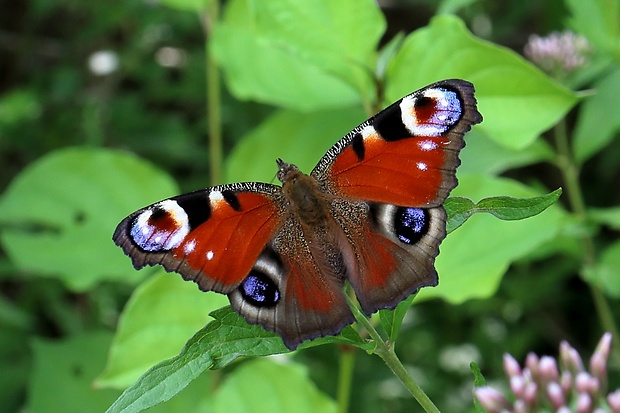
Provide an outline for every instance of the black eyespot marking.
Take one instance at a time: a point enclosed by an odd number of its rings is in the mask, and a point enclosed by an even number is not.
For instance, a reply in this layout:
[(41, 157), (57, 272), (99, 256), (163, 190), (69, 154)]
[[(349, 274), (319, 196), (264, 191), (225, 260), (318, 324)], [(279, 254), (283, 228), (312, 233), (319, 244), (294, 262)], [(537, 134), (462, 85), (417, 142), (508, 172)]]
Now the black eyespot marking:
[(372, 124), (376, 131), (387, 141), (394, 141), (411, 137), (411, 133), (407, 129), (402, 120), (402, 116), (400, 106), (401, 101), (398, 101), (390, 107), (376, 115), (372, 119)]
[(264, 274), (255, 270), (253, 270), (243, 281), (239, 287), (239, 289), (243, 298), (252, 305), (258, 307), (273, 307), (280, 301), (280, 293), (275, 283)]
[[(196, 193), (192, 193), (187, 196), (181, 196), (173, 198), (186, 213), (188, 217), (190, 229), (194, 229), (209, 219), (211, 215), (211, 206), (208, 194), (199, 197)], [(154, 210), (153, 214), (155, 214)]]
[(232, 208), (236, 211), (240, 211), (241, 207), (237, 196), (234, 191), (229, 190), (225, 190), (221, 192), (222, 196), (224, 199), (230, 206)]
[(364, 159), (365, 155), (365, 148), (363, 140), (361, 133), (357, 133), (353, 138), (351, 144), (351, 146), (358, 159), (360, 162)]
[(160, 206), (156, 206), (158, 207), (154, 207), (151, 211), (151, 214), (149, 218), (149, 221), (154, 222), (158, 221), (158, 220), (168, 216), (168, 211), (167, 211), (163, 208)]
[[(415, 103), (415, 107), (418, 108), (422, 108), (426, 106), (432, 105), (434, 107), (435, 104), (434, 99), (424, 96), (420, 96), (416, 98)], [(447, 92), (449, 92), (448, 91), (441, 89), (440, 90)]]
[(422, 237), (428, 233), (430, 220), (428, 211), (424, 209), (418, 208), (399, 207), (394, 216), (394, 226), (398, 239), (402, 242), (408, 244), (416, 244)]

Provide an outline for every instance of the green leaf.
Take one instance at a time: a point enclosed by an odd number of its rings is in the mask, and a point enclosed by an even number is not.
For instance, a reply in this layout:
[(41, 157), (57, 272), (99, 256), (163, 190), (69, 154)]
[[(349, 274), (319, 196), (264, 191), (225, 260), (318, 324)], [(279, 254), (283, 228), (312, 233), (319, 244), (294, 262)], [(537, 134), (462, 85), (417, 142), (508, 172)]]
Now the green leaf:
[(527, 147), (544, 131), (548, 129), (564, 116), (577, 101), (575, 94), (550, 78), (513, 51), (476, 38), (470, 33), (459, 19), (453, 16), (443, 15), (435, 17), (427, 27), (420, 29), (409, 35), (388, 69), (386, 81), (386, 95), (389, 100), (395, 100), (415, 89), (444, 78), (463, 78), (474, 83), (480, 111), (484, 117), (483, 123), (475, 127), (507, 148), (520, 149)]
[[(553, 205), (543, 213), (524, 220), (514, 221), (503, 221), (486, 214), (474, 214), (467, 223), (451, 234), (442, 242), (436, 264), (439, 277), (439, 286), (434, 288), (423, 288), (418, 294), (418, 300), (433, 297), (440, 297), (452, 303), (461, 303), (469, 299), (489, 297), (495, 292), (504, 273), (512, 262), (527, 257), (536, 252), (538, 248), (556, 237), (567, 223), (568, 219), (559, 206)], [(530, 198), (541, 194), (517, 182), (507, 179), (476, 175), (459, 175), (459, 185), (453, 192), (454, 196), (464, 195), (476, 199), (487, 198), (498, 194), (519, 198)]]
[(380, 310), (379, 313), (380, 320), (383, 327), (387, 333), (389, 339), (392, 343), (396, 342), (402, 323), (404, 317), (416, 296), (416, 294), (412, 294), (407, 298), (399, 303), (394, 310)]
[(337, 407), (335, 402), (317, 389), (315, 385), (309, 377), (307, 369), (303, 365), (288, 363), (277, 363), (270, 359), (256, 359), (245, 363), (228, 376), (215, 396), (214, 405), (216, 411), (231, 413), (251, 413), (284, 412), (291, 413), (336, 412)]
[(111, 340), (111, 333), (92, 331), (60, 341), (49, 341), (41, 339), (35, 339), (33, 343), (34, 363), (29, 391), (28, 404), (28, 411), (35, 413), (58, 412), (76, 413), (102, 411), (118, 396), (118, 392), (114, 390), (95, 390), (92, 386), (92, 380), (104, 365), (106, 352)]
[[(123, 393), (108, 410), (108, 412), (137, 412), (151, 407), (170, 399), (206, 370), (223, 368), (239, 357), (264, 356), (289, 352), (279, 336), (257, 325), (250, 325), (228, 306), (210, 313), (214, 319), (191, 338), (177, 356), (159, 363), (144, 374)], [(307, 348), (329, 343), (353, 345), (369, 351), (373, 344), (363, 341), (351, 326), (347, 326), (339, 336), (329, 336), (302, 343), (299, 348)]]
[(613, 207), (611, 208), (594, 208), (588, 209), (587, 213), (589, 218), (594, 221), (600, 224), (606, 225), (616, 230), (620, 230), (620, 207)]
[(0, 199), (0, 241), (13, 263), (23, 271), (41, 276), (60, 278), (71, 290), (83, 291), (104, 280), (121, 280), (128, 283), (137, 283), (143, 275), (135, 271), (127, 257), (111, 242), (111, 236), (119, 221), (134, 210), (178, 192), (175, 184), (168, 175), (132, 155), (124, 152), (90, 148), (69, 148), (52, 152), (30, 165), (17, 176)]
[(465, 135), (467, 146), (460, 154), (461, 164), (458, 169), (459, 173), (497, 175), (513, 168), (519, 168), (533, 164), (547, 161), (551, 161), (555, 159), (555, 153), (552, 147), (545, 140), (539, 139), (535, 140), (531, 145), (521, 149), (512, 149), (501, 145), (492, 139), (481, 133), (480, 134), (477, 128)]
[[(470, 364), (470, 368), (474, 376), (474, 387), (478, 388), (486, 385), (486, 380), (483, 375), (479, 367), (476, 363), (472, 362)], [(476, 412), (481, 413), (486, 413), (486, 410), (482, 407), (480, 403), (475, 396), (473, 399)]]
[(575, 31), (586, 36), (591, 43), (598, 49), (605, 53), (617, 54), (619, 50), (618, 41), (620, 37), (620, 5), (618, 0), (592, 0), (588, 1), (574, 0), (567, 0), (566, 4), (571, 13), (571, 17), (568, 23)]
[(545, 195), (526, 199), (502, 196), (487, 198), (483, 199), (476, 204), (467, 198), (457, 197), (449, 198), (444, 205), (448, 215), (447, 228), (448, 234), (459, 227), (470, 217), (475, 213), (484, 212), (489, 213), (502, 220), (520, 220), (534, 216), (542, 212), (557, 201), (562, 192), (561, 188)]
[(617, 106), (617, 99), (620, 94), (620, 69), (616, 69), (605, 76), (596, 80), (593, 86), (598, 93), (586, 99), (579, 112), (578, 118), (574, 134), (574, 146), (575, 158), (580, 162), (584, 162), (603, 148), (615, 137), (620, 129), (620, 117), (616, 116), (610, 116), (610, 111)]
[(486, 385), (487, 384), (486, 380), (481, 371), (479, 367), (475, 362), (471, 362), (470, 364), (470, 368), (474, 376), (474, 386), (477, 387), (481, 387)]
[(297, 112), (286, 110), (277, 111), (249, 134), (236, 146), (227, 160), (226, 169), (228, 182), (243, 181), (261, 181), (270, 182), (274, 180), (277, 170), (275, 159), (281, 158), (298, 166), (301, 170), (309, 172), (330, 147), (339, 139), (365, 119), (365, 115), (361, 109), (343, 109), (339, 110), (327, 110), (304, 114)]
[(177, 354), (189, 337), (212, 320), (208, 313), (225, 305), (228, 301), (225, 295), (200, 291), (194, 283), (184, 281), (180, 276), (159, 271), (157, 275), (140, 285), (134, 292), (126, 306), (121, 317), (114, 340), (110, 349), (108, 363), (105, 370), (96, 382), (99, 387), (126, 388), (150, 367), (156, 363)]
[(260, 356), (283, 353), (288, 351), (278, 336), (265, 330), (261, 327), (248, 325), (246, 321), (227, 306), (212, 313), (214, 320), (194, 335), (176, 357), (164, 361), (151, 368), (120, 396), (108, 410), (108, 413), (119, 412), (127, 413), (141, 411), (156, 405), (171, 398), (178, 393), (205, 370), (222, 368), (240, 356)]
[(589, 282), (593, 283), (600, 287), (607, 294), (612, 297), (616, 298), (620, 298), (620, 241), (617, 241), (603, 251), (597, 263), (592, 267), (586, 269), (585, 274), (585, 279)]
[(216, 27), (211, 40), (212, 49), (223, 70), (230, 89), (235, 96), (241, 99), (249, 99), (304, 111), (350, 106), (373, 98), (365, 94), (371, 89), (376, 47), (385, 29), (385, 20), (375, 2), (370, 0), (318, 0), (309, 2), (305, 0), (274, 0), (259, 2), (247, 0), (233, 0), (227, 3), (222, 21)]

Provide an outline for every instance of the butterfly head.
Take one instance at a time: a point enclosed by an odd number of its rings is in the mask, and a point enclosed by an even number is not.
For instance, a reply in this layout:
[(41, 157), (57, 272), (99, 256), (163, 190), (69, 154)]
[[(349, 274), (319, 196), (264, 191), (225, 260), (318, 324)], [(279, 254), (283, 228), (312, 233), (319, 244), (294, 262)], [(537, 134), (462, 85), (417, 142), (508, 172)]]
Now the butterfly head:
[(292, 164), (285, 162), (280, 158), (276, 159), (278, 167), (277, 177), (280, 182), (284, 184), (285, 183), (292, 180), (296, 177), (300, 175), (301, 173), (298, 167)]

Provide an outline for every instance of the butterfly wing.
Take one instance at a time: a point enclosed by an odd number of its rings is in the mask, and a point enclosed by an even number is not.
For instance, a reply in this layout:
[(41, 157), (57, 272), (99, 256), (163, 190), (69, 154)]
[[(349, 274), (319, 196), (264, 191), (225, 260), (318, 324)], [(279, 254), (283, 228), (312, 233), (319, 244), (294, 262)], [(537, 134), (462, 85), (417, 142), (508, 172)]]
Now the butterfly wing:
[(281, 336), (288, 348), (294, 349), (305, 340), (336, 333), (354, 320), (343, 295), (343, 278), (326, 269), (321, 263), (320, 255), (312, 251), (313, 239), (304, 237), (298, 219), (286, 209), (280, 187), (261, 183), (245, 183), (213, 187), (164, 200), (135, 212), (120, 222), (112, 238), (132, 260), (137, 269), (150, 265), (161, 265), (168, 271), (180, 273), (184, 279), (196, 282), (202, 290), (228, 294), (232, 307), (252, 324), (259, 324)]
[[(259, 324), (279, 334), (288, 348), (294, 350), (302, 341), (339, 333), (343, 327), (354, 322), (353, 316), (346, 302), (343, 291), (344, 279), (337, 269), (343, 266), (330, 266), (322, 260), (325, 251), (313, 251), (315, 245), (325, 246), (323, 240), (312, 239), (316, 233), (304, 233), (297, 219), (290, 215), (283, 224), (280, 230), (262, 252), (249, 275), (243, 282), (240, 288), (232, 292), (229, 296), (233, 308), (245, 317), (250, 323)], [(273, 292), (266, 295), (266, 300), (264, 292)]]
[(134, 266), (138, 269), (148, 265), (162, 265), (166, 270), (179, 273), (187, 280), (194, 280), (202, 290), (229, 294), (237, 288), (250, 272), (255, 262), (265, 245), (272, 239), (281, 220), (279, 197), (281, 187), (260, 183), (244, 183), (218, 186), (167, 199), (137, 211), (127, 217), (117, 226), (113, 239), (133, 261)]
[(430, 85), (399, 100), (356, 128), (335, 144), (319, 162), (311, 174), (324, 185), (324, 190), (333, 195), (332, 212), (341, 226), (348, 229), (346, 233), (353, 252), (351, 259), (355, 264), (350, 267), (347, 275), (365, 312), (369, 314), (381, 308), (392, 308), (401, 300), (421, 287), (436, 285), (438, 280), (434, 265), (440, 242), (445, 236), (445, 212), (441, 205), (457, 183), (455, 173), (460, 162), (458, 156), (460, 150), (464, 145), (463, 135), (475, 124), (483, 120), (476, 108), (473, 84), (462, 80), (447, 80)]

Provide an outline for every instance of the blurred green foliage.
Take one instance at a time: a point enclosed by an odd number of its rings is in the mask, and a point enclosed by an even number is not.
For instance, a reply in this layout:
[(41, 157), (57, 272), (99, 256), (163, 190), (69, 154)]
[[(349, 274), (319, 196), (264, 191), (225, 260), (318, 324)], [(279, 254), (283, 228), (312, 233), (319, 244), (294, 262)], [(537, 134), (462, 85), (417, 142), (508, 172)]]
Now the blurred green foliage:
[[(402, 307), (378, 317), (390, 338), (397, 338), (397, 354), (441, 411), (473, 411), (471, 363), (475, 361), (489, 381), (502, 374), (501, 353), (509, 352), (522, 360), (527, 352), (554, 353), (559, 341), (567, 338), (578, 348), (590, 348), (620, 315), (619, 209), (620, 117), (614, 100), (620, 87), (620, 2), (616, 0), (523, 2), (401, 0), (378, 7), (373, 1), (229, 0), (215, 17), (212, 1), (191, 0), (90, 2), (30, 0), (3, 4), (0, 15), (0, 364), (0, 411), (102, 411), (135, 381), (122, 401), (130, 412), (172, 398), (151, 411), (292, 411), (332, 411), (343, 387), (339, 365), (345, 352), (356, 352), (348, 408), (356, 412), (416, 412), (419, 406), (380, 360), (352, 347), (310, 344), (279, 364), (271, 359), (246, 360), (229, 365), (238, 355), (279, 353), (285, 350), (271, 333), (248, 331), (240, 318), (226, 308), (207, 315), (227, 302), (223, 296), (202, 293), (179, 277), (156, 270), (137, 272), (110, 239), (116, 223), (133, 210), (177, 193), (208, 186), (210, 158), (206, 97), (207, 48), (224, 74), (219, 105), (224, 142), (226, 181), (273, 180), (276, 156), (309, 170), (330, 145), (380, 107), (425, 84), (448, 77), (461, 77), (474, 82), (484, 122), (467, 135), (455, 195), (479, 201), (490, 196), (534, 197), (563, 186), (562, 202), (533, 218), (508, 223), (487, 215), (475, 215), (443, 242), (437, 264), (441, 286), (421, 292), (406, 315)], [(562, 75), (544, 73), (520, 56), (530, 34), (573, 29), (589, 40), (588, 63)], [(244, 343), (210, 348), (211, 337), (244, 337)], [(341, 340), (326, 338), (320, 342), (360, 343), (353, 329), (349, 327)], [(477, 206), (511, 214), (497, 199)], [(618, 350), (610, 385), (618, 388)], [(178, 353), (137, 380), (149, 367)], [(218, 373), (202, 370), (227, 366)]]

